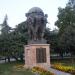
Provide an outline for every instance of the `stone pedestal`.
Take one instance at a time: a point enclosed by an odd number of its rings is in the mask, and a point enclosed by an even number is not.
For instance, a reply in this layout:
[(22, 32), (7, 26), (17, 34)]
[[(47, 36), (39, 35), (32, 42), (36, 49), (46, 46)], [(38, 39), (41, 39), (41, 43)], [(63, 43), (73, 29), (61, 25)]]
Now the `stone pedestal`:
[[(26, 45), (24, 49), (25, 53), (25, 67), (30, 68), (35, 67), (33, 66), (38, 66), (42, 67), (46, 69), (49, 67), (50, 67), (50, 53), (49, 44), (29, 44), (31, 45)], [(44, 52), (46, 59), (46, 61), (44, 62), (37, 62), (37, 51), (35, 50), (41, 49), (39, 48), (45, 49), (45, 54)], [(42, 57), (38, 55), (40, 58)]]

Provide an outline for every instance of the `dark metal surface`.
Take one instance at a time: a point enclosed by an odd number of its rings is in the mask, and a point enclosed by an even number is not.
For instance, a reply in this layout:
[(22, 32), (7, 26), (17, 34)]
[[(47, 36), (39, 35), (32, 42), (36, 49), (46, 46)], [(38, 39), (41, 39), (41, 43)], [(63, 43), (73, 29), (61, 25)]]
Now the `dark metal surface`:
[(29, 39), (28, 44), (29, 42), (32, 43), (45, 43), (47, 41), (43, 40), (44, 32), (46, 27), (47, 19), (47, 14), (44, 14), (42, 10), (39, 8), (37, 7), (33, 7), (35, 8), (31, 8), (27, 14), (26, 12), (27, 21), (26, 19), (28, 31)]

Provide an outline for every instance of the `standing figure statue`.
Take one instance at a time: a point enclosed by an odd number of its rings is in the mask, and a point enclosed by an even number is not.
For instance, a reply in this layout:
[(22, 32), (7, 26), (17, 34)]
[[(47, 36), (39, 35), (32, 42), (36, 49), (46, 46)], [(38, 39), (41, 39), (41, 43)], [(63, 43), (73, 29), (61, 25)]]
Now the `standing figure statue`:
[(30, 40), (37, 41), (42, 40), (44, 35), (45, 27), (46, 29), (47, 18), (47, 14), (44, 14), (42, 10), (41, 9), (37, 7), (34, 7), (30, 9), (28, 13), (26, 13), (27, 20), (26, 21), (27, 23), (28, 33)]

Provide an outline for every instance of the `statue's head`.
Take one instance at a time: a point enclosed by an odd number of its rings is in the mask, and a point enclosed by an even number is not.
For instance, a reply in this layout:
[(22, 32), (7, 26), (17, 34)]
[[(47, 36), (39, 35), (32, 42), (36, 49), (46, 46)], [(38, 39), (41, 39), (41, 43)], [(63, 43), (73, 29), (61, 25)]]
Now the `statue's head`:
[(26, 17), (31, 16), (39, 15), (44, 16), (43, 10), (38, 7), (35, 7), (31, 8), (28, 12), (27, 14), (26, 12)]

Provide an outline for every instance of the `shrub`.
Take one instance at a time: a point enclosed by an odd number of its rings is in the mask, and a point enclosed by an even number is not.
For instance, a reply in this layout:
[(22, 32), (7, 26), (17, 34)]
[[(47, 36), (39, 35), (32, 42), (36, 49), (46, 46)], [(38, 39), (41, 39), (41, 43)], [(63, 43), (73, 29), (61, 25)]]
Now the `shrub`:
[(75, 68), (71, 66), (64, 66), (60, 64), (55, 64), (51, 66), (53, 67), (51, 68), (54, 68), (58, 70), (70, 73), (75, 74)]

